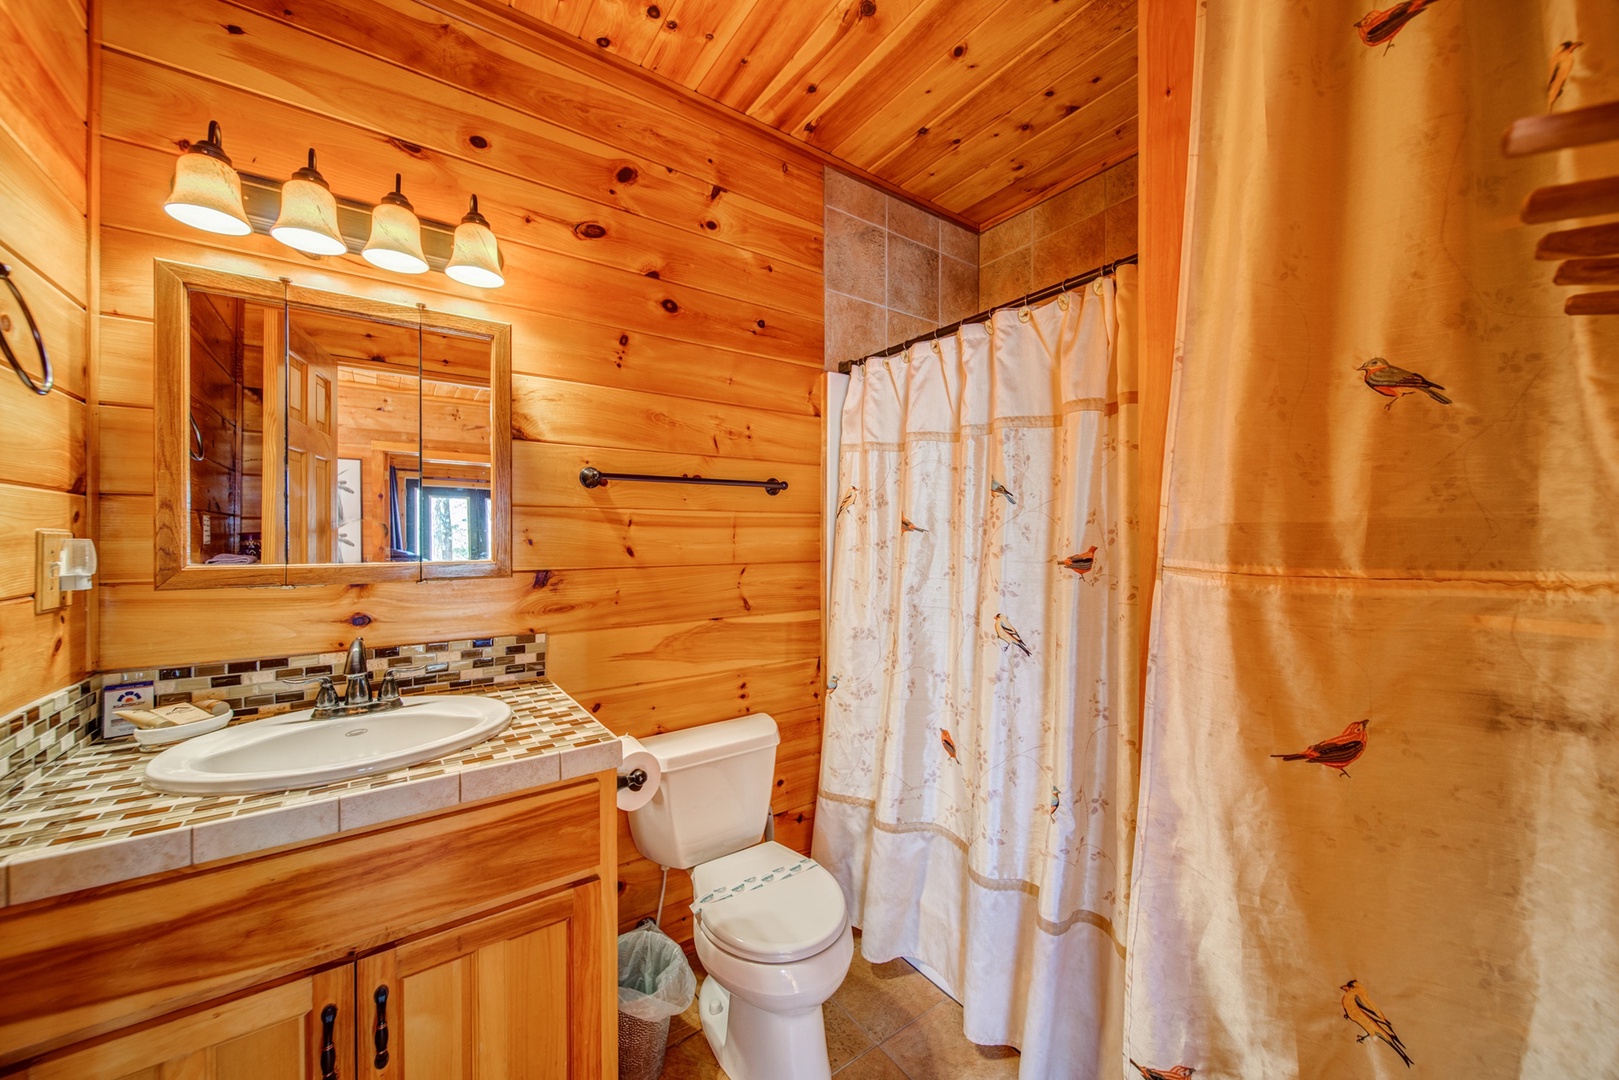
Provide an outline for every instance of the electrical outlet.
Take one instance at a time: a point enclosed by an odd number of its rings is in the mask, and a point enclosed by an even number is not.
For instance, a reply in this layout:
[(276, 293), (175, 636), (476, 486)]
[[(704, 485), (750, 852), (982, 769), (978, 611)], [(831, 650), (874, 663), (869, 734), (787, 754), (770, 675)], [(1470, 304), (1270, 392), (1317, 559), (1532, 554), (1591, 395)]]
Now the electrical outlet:
[(35, 605), (36, 613), (45, 613), (61, 609), (69, 603), (71, 594), (62, 592), (60, 588), (59, 576), (62, 553), (67, 541), (72, 538), (72, 533), (65, 530), (36, 530), (36, 572)]

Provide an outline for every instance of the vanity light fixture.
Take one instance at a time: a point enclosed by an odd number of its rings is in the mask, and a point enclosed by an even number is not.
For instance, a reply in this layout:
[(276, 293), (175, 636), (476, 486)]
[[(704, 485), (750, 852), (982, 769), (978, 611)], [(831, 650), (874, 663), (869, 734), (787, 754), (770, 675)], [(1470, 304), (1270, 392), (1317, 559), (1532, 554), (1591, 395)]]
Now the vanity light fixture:
[(396, 174), (395, 189), (384, 195), (380, 203), (372, 212), (372, 225), (369, 239), (361, 255), (378, 268), (406, 274), (420, 274), (430, 269), (422, 248), (421, 224), (410, 202), (402, 194), (402, 175)]
[(326, 182), (316, 168), (316, 151), (312, 147), (308, 153), (308, 165), (296, 171), (281, 187), (279, 216), (270, 230), (271, 236), (282, 243), (306, 254), (318, 256), (340, 255), (349, 250), (339, 231), (337, 219), (337, 203)]
[(248, 235), (252, 230), (243, 203), (241, 181), (222, 145), (220, 124), (210, 119), (206, 140), (192, 143), (188, 150), (177, 159), (171, 192), (164, 208), (169, 215), (186, 224), (213, 233), (235, 236)]
[(446, 274), (458, 282), (480, 288), (496, 288), (504, 285), (503, 260), (497, 240), (486, 218), (478, 211), (478, 196), (473, 194), (469, 212), (463, 217), (454, 234), (452, 255), (445, 269)]

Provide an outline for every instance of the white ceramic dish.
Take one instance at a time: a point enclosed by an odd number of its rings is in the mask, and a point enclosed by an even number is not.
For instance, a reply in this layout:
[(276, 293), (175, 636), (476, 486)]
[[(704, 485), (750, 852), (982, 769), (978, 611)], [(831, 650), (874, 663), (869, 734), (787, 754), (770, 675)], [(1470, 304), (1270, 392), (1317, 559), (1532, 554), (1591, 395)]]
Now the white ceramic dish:
[(154, 750), (199, 735), (215, 731), (227, 725), (234, 713), (228, 704), (221, 702), (214, 706), (213, 715), (205, 719), (184, 724), (148, 729), (137, 728), (132, 732), (137, 743), (143, 750)]

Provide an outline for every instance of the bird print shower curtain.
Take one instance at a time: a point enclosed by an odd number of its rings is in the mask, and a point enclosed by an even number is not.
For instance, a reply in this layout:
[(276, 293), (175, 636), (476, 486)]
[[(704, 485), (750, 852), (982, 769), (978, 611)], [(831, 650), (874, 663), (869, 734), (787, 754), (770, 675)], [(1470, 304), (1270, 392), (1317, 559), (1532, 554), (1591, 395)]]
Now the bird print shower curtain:
[(1584, 222), (1523, 226), (1517, 211), (1533, 188), (1619, 173), (1614, 145), (1508, 160), (1501, 135), (1513, 119), (1619, 99), (1619, 5), (1610, 0), (1410, 0), (1366, 13), (1366, 1), (1222, 0), (1202, 6), (1180, 327), (1159, 581), (1152, 627), (1128, 963), (1125, 1051), (1101, 1076), (1351, 1080), (1403, 1076), (1487, 1080), (1619, 1077), (1619, 318), (1571, 318), (1535, 243), (1544, 233)]
[(918, 958), (941, 975), (964, 1006), (966, 1034), (977, 1043), (1020, 1046), (1025, 1080), (1095, 1076), (1118, 1061), (1122, 998), (1124, 909), (1135, 789), (1138, 687), (1135, 635), (1136, 392), (1133, 337), (1134, 266), (1032, 309), (1000, 311), (992, 322), (854, 369), (844, 409), (827, 651), (828, 692), (814, 854), (841, 881), (868, 959)]

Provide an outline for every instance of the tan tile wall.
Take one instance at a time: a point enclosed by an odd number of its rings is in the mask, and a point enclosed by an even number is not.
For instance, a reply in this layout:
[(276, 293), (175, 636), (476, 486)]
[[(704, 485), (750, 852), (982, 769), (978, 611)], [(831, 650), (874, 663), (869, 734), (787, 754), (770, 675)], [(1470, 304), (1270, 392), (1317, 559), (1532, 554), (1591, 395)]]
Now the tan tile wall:
[(1081, 183), (988, 230), (980, 235), (979, 295), (984, 309), (1013, 301), (1021, 296), (1122, 257), (1137, 254), (1137, 159), (1133, 157), (1107, 171)]
[(825, 170), (825, 358), (829, 369), (844, 360), (858, 359), (979, 311), (978, 235), (833, 170)]

